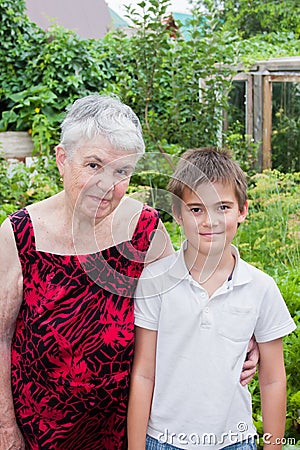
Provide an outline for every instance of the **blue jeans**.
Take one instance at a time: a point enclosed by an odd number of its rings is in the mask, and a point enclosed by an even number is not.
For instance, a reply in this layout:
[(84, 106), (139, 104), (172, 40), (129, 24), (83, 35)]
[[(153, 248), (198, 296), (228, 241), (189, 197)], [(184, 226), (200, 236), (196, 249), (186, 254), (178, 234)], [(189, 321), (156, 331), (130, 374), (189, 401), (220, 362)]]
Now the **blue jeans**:
[(155, 439), (147, 435), (146, 440), (146, 450), (183, 450), (176, 447), (167, 443), (162, 443)]
[(250, 438), (248, 439), (225, 447), (224, 446), (222, 450), (256, 450), (257, 448), (255, 440), (255, 438)]
[[(167, 443), (162, 443), (155, 439), (147, 435), (146, 440), (146, 450), (182, 450), (182, 448), (179, 448)], [(222, 450), (256, 450), (256, 445), (254, 437), (249, 439), (241, 442), (238, 442), (222, 448)], [(209, 446), (207, 446), (207, 450), (209, 450)], [(196, 445), (195, 448), (196, 450)]]

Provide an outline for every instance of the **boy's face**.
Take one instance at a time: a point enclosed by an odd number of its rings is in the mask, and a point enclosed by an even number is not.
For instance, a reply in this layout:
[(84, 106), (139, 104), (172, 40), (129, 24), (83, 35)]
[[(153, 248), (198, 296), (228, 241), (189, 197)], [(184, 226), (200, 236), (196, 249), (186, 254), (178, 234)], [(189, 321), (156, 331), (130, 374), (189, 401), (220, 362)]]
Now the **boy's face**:
[(185, 234), (190, 246), (194, 247), (197, 252), (201, 253), (205, 256), (209, 254), (212, 255), (221, 254), (231, 243), (237, 231), (238, 224), (243, 222), (246, 217), (248, 209), (247, 201), (244, 206), (243, 211), (239, 211), (238, 202), (232, 184), (212, 183), (208, 182), (200, 185), (195, 192), (187, 188), (184, 191), (180, 217), (175, 212), (175, 217), (177, 221), (184, 229)]

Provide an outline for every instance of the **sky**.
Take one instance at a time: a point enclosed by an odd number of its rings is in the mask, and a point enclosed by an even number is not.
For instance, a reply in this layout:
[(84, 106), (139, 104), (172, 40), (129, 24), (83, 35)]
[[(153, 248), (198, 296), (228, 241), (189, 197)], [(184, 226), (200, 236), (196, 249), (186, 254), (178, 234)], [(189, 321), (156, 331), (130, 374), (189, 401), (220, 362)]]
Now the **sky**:
[[(139, 4), (140, 0), (105, 0), (109, 7), (112, 9), (122, 17), (124, 18), (124, 11), (125, 13), (124, 5), (130, 5), (135, 6), (138, 2)], [(171, 8), (170, 10), (174, 12), (189, 13), (190, 11), (190, 4), (189, 0), (171, 0)]]

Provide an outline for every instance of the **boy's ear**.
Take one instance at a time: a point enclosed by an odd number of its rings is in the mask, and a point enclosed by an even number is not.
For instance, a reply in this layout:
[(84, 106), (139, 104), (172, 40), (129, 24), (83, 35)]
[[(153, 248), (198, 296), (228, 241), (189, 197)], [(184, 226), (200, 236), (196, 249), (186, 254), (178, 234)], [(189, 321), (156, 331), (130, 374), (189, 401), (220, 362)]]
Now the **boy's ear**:
[(60, 175), (63, 176), (64, 174), (64, 169), (66, 158), (66, 152), (64, 148), (62, 146), (58, 145), (56, 148), (56, 162)]
[(179, 226), (183, 226), (183, 223), (182, 218), (180, 213), (177, 209), (177, 208), (175, 209), (173, 205), (172, 208), (172, 212), (173, 216), (178, 224)]
[(243, 210), (239, 212), (238, 223), (241, 223), (245, 221), (243, 220), (245, 220), (248, 213), (248, 201), (246, 201), (244, 205)]

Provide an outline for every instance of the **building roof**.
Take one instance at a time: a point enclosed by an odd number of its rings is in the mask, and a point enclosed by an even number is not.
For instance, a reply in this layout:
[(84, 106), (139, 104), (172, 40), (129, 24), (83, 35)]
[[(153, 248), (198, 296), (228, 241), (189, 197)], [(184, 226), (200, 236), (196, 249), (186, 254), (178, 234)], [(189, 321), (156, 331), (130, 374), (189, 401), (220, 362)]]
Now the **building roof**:
[(282, 71), (283, 72), (292, 72), (290, 71), (300, 72), (300, 56), (293, 56), (289, 57), (285, 57), (273, 58), (266, 60), (257, 61), (257, 63), (251, 67), (252, 71), (256, 70), (274, 72)]
[(126, 28), (130, 25), (120, 16), (113, 10), (110, 8), (109, 7), (109, 12), (112, 20), (113, 28), (113, 29)]
[(97, 39), (103, 38), (109, 30), (129, 26), (117, 13), (109, 8), (105, 0), (26, 0), (26, 8), (29, 19), (43, 29), (47, 30), (51, 25), (56, 24), (73, 31), (78, 34), (81, 38), (88, 39), (92, 38)]
[[(192, 20), (194, 15), (185, 13), (173, 12), (172, 15), (176, 23), (180, 25), (180, 29), (182, 34), (185, 39), (190, 39), (190, 34), (192, 30), (191, 20)], [(206, 19), (205, 20), (205, 16), (203, 16), (202, 18), (203, 24)], [(200, 26), (200, 31), (201, 29), (201, 24)]]
[(183, 24), (184, 24), (188, 21), (192, 19), (193, 16), (190, 14), (177, 12), (173, 12), (172, 14), (175, 20), (179, 21)]

